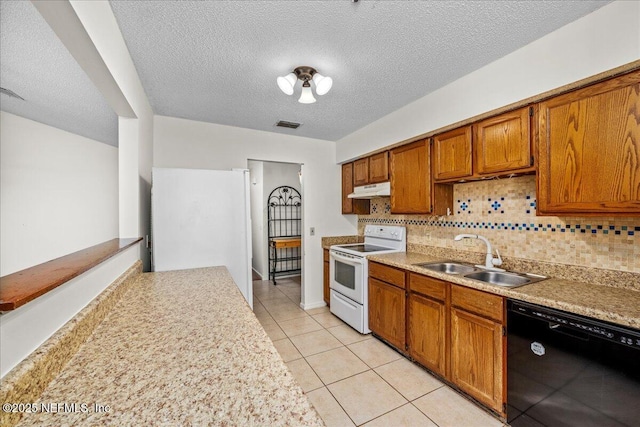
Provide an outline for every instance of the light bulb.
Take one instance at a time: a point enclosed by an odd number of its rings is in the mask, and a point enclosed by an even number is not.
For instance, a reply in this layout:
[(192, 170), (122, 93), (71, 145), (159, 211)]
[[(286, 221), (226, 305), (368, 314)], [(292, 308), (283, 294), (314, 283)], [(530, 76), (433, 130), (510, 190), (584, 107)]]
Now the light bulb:
[(277, 83), (279, 87), (285, 94), (290, 95), (294, 94), (294, 86), (297, 80), (296, 74), (292, 72), (287, 75), (283, 77), (281, 76), (277, 78)]
[(316, 86), (316, 93), (321, 96), (327, 93), (331, 89), (332, 85), (332, 78), (324, 76), (318, 73), (314, 73), (313, 80)]
[(299, 103), (308, 104), (314, 103), (317, 101), (314, 97), (311, 89), (310, 86), (303, 86), (302, 90), (301, 95), (298, 101)]

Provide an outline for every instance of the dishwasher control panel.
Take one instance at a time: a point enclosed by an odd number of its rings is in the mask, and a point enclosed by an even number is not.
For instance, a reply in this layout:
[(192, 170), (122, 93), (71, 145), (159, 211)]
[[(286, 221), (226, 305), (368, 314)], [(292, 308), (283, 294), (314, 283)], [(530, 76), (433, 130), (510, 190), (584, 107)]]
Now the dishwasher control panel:
[(516, 301), (510, 301), (509, 310), (523, 315), (548, 321), (550, 329), (562, 327), (584, 332), (590, 335), (598, 337), (640, 350), (640, 331), (625, 328), (607, 324), (597, 320), (568, 313), (548, 308), (533, 305)]

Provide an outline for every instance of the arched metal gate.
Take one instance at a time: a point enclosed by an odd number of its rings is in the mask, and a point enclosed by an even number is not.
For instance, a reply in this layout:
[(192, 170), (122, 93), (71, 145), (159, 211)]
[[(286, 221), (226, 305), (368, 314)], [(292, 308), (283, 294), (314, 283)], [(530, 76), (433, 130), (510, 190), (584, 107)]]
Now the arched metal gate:
[(268, 217), (268, 239), (269, 261), (269, 279), (276, 283), (276, 276), (289, 275), (301, 272), (301, 233), (302, 229), (301, 220), (301, 212), (302, 202), (300, 194), (295, 188), (288, 186), (281, 186), (276, 188), (271, 192), (267, 201)]

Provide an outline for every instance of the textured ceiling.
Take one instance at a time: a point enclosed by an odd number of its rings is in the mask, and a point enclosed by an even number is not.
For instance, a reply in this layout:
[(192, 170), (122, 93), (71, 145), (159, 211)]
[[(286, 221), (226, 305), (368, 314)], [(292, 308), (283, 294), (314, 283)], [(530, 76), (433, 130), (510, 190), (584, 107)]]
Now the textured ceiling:
[(13, 91), (25, 99), (25, 102), (5, 95), (0, 95), (0, 106), (1, 110), (109, 144), (118, 146), (118, 118), (100, 93), (32, 4), (28, 1), (10, 1), (2, 0), (0, 4), (0, 86)]
[[(158, 114), (229, 125), (331, 140), (336, 140), (433, 91), (604, 5), (610, 1), (360, 1), (356, 4), (349, 1), (118, 1), (111, 4), (153, 109)], [(102, 96), (30, 2), (1, 0), (0, 5), (0, 85), (22, 95), (24, 102), (0, 94), (0, 108), (5, 111), (117, 146), (117, 117)], [(277, 87), (275, 79), (299, 65), (310, 65), (334, 79), (333, 89), (314, 104), (304, 105), (297, 102), (300, 91), (299, 82), (294, 96), (285, 96)], [(277, 128), (273, 125), (279, 120), (302, 122), (298, 130)]]
[[(155, 113), (215, 123), (331, 140), (337, 140), (385, 115), (523, 46), (540, 37), (605, 5), (609, 1), (384, 1), (362, 0), (356, 4), (349, 1), (112, 1), (111, 5)], [(286, 96), (278, 89), (275, 80), (300, 65), (309, 65), (334, 79), (333, 89), (314, 104), (304, 105), (297, 102), (300, 91), (299, 83), (293, 96)], [(275, 128), (274, 124), (280, 119), (304, 123), (298, 130)]]

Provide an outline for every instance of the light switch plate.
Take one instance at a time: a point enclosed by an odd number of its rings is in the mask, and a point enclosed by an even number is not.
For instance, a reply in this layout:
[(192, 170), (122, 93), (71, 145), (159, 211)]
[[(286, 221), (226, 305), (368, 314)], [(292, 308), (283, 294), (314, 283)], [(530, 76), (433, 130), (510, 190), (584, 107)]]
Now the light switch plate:
[(315, 234), (315, 227), (310, 227), (310, 236), (314, 236)]

